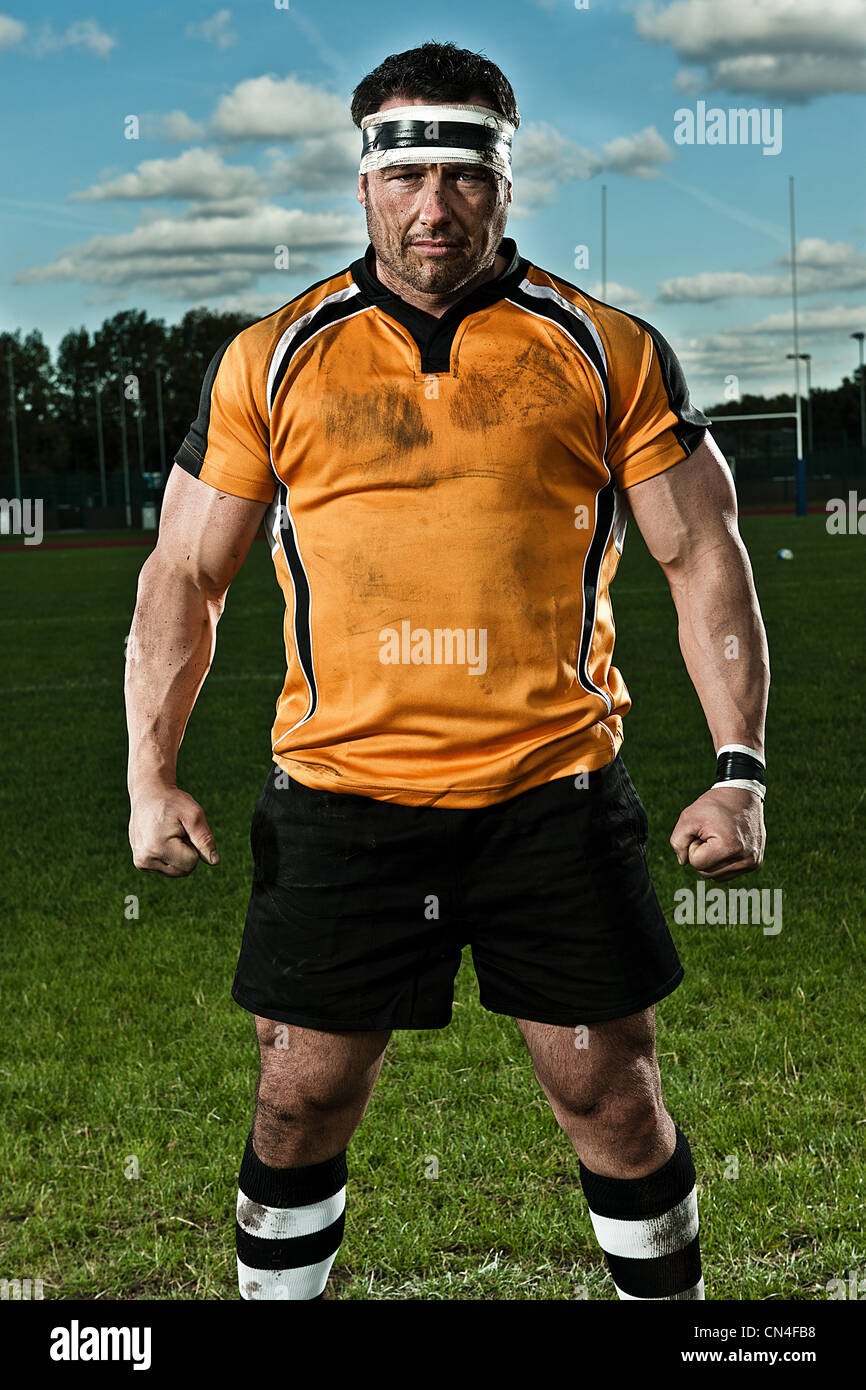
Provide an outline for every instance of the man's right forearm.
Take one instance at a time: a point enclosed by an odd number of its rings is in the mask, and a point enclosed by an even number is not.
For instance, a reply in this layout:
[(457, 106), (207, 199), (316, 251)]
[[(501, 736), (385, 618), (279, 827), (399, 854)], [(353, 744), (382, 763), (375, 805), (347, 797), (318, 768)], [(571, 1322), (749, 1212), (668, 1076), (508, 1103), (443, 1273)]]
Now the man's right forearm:
[(136, 606), (129, 635), (124, 686), (129, 740), (128, 787), (152, 780), (175, 785), (178, 752), (187, 723), (212, 661), (218, 623), (226, 597), (205, 592), (188, 573), (164, 563), (156, 550), (145, 563), (139, 577)]

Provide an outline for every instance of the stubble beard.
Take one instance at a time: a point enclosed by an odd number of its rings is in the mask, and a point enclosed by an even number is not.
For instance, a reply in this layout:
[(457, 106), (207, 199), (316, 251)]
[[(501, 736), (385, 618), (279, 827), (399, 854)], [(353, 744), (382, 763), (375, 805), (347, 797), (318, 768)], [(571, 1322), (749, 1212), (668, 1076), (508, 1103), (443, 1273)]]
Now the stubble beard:
[[(441, 259), (428, 258), (394, 234), (378, 216), (368, 200), (365, 208), (368, 236), (379, 262), (394, 276), (421, 293), (446, 294), (456, 291), (480, 274), (489, 255), (490, 238), (470, 249), (465, 235), (457, 229), (431, 233), (427, 238), (420, 229), (411, 234), (411, 240), (456, 241), (458, 250)], [(496, 230), (491, 242), (494, 251), (501, 241), (507, 219), (503, 209), (493, 207), (490, 225)]]

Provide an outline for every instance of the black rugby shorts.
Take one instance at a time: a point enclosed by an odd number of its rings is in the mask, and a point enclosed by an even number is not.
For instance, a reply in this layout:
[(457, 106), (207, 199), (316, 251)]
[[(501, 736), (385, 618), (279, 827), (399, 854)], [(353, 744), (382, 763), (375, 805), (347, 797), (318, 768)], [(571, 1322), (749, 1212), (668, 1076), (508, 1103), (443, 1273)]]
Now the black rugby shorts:
[(652, 884), (646, 861), (647, 814), (619, 756), (578, 787), (574, 776), (562, 777), (486, 808), (411, 807), (352, 794), (310, 789), (271, 765), (253, 818), (250, 835), (254, 861), (253, 883), (232, 995), (244, 1009), (277, 1021), (328, 1031), (442, 1028), (451, 1021), (453, 986), (464, 946), (470, 946), (482, 1006), (488, 1011), (567, 1027), (627, 1016), (653, 1005), (678, 987), (684, 972)]

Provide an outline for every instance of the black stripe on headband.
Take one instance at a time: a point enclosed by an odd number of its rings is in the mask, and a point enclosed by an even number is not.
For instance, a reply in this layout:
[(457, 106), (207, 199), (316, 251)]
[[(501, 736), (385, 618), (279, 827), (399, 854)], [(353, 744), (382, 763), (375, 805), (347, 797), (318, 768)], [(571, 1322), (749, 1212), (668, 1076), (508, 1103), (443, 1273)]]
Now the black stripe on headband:
[[(401, 148), (445, 147), (495, 152), (503, 147), (510, 148), (510, 136), (498, 128), (469, 122), (396, 119), (379, 125), (372, 124), (362, 131), (362, 157), (368, 153)], [(438, 132), (434, 139), (425, 133), (432, 124)]]
[(750, 755), (732, 751), (720, 753), (717, 763), (716, 781), (739, 780), (739, 779), (756, 781), (762, 785), (766, 785), (766, 779), (765, 768), (758, 759)]

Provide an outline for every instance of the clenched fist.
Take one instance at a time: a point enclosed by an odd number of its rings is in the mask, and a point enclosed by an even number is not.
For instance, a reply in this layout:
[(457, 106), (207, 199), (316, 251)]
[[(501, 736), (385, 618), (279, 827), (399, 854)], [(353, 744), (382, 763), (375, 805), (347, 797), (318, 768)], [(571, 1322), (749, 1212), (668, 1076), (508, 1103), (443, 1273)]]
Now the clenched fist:
[(703, 878), (721, 882), (755, 870), (763, 861), (766, 836), (763, 815), (763, 801), (758, 795), (741, 788), (713, 788), (706, 792), (681, 813), (670, 840), (680, 865), (690, 864)]
[(200, 860), (211, 865), (219, 862), (215, 841), (202, 808), (191, 796), (173, 785), (160, 782), (137, 784), (131, 794), (131, 813), (129, 825), (129, 837), (135, 868), (174, 877), (188, 876)]

